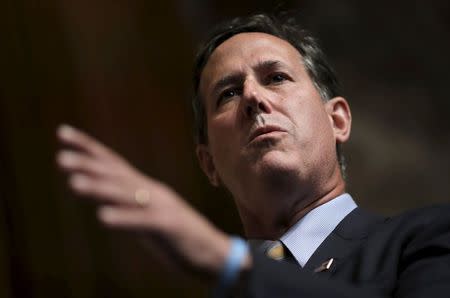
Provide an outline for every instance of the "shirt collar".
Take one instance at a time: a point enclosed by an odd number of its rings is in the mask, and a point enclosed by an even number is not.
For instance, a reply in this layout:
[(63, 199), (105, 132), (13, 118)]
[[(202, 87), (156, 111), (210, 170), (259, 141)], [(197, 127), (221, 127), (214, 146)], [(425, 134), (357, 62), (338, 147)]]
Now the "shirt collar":
[(313, 209), (303, 217), (286, 232), (280, 239), (289, 250), (301, 266), (304, 266), (312, 255), (320, 245), (330, 234), (343, 219), (353, 210), (357, 207), (357, 206), (353, 199), (348, 193), (345, 193)]

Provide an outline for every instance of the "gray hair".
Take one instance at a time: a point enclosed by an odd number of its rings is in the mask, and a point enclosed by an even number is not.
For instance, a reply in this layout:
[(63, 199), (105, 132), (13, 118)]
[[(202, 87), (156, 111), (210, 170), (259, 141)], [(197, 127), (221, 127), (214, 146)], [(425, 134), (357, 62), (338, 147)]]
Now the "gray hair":
[[(273, 35), (288, 42), (299, 51), (303, 59), (304, 66), (314, 85), (318, 91), (323, 101), (327, 101), (337, 96), (340, 96), (340, 89), (336, 74), (331, 66), (322, 50), (318, 44), (317, 40), (299, 25), (294, 18), (284, 14), (278, 16), (274, 16), (265, 14), (256, 14), (251, 16), (235, 18), (216, 27), (198, 52), (194, 65), (193, 81), (194, 85), (194, 97), (192, 102), (195, 123), (194, 130), (195, 142), (198, 144), (208, 144), (205, 108), (199, 93), (199, 87), (201, 74), (208, 60), (215, 49), (226, 40), (237, 34), (247, 32), (259, 32)], [(337, 157), (340, 167), (342, 175), (345, 177), (346, 164), (342, 148), (342, 144), (336, 144)]]

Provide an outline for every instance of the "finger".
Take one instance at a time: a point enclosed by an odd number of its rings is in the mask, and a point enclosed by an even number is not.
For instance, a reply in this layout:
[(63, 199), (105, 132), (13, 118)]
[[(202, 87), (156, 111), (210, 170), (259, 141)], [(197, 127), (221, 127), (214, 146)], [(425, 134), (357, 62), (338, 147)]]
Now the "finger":
[(109, 174), (108, 166), (104, 162), (100, 162), (96, 159), (81, 153), (75, 151), (65, 150), (61, 150), (57, 155), (57, 164), (64, 170), (68, 172), (80, 172), (93, 175), (100, 176), (105, 176)]
[(68, 145), (74, 146), (94, 156), (95, 156), (107, 159), (116, 159), (116, 154), (111, 150), (92, 137), (81, 131), (75, 128), (65, 124), (60, 126), (57, 131), (57, 135), (61, 141)]
[(137, 201), (134, 200), (134, 194), (128, 193), (116, 183), (112, 183), (107, 180), (83, 174), (77, 173), (69, 177), (69, 185), (74, 191), (80, 195), (85, 196), (89, 196), (90, 199), (95, 201), (99, 203), (107, 203), (119, 205), (124, 205), (136, 207), (140, 206)]
[(105, 206), (98, 209), (97, 215), (99, 220), (104, 224), (111, 227), (129, 230), (151, 232), (155, 231), (156, 226), (154, 223), (154, 219), (150, 215), (148, 209), (138, 208), (125, 208), (109, 206)]

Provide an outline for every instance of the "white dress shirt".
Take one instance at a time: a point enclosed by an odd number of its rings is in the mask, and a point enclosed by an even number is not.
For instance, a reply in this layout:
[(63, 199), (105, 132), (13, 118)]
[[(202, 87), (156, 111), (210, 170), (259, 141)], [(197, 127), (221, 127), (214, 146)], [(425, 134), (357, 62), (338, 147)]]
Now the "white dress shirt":
[(357, 207), (356, 203), (348, 193), (345, 193), (328, 202), (313, 209), (303, 217), (286, 232), (280, 239), (283, 244), (287, 247), (299, 264), (303, 267), (319, 246), (330, 234), (343, 219), (353, 210)]

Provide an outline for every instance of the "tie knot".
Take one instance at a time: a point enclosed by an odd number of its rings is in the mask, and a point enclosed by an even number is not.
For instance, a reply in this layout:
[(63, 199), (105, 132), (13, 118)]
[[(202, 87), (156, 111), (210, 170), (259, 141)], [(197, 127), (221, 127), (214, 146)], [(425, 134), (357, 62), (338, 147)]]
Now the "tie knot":
[(265, 254), (270, 258), (275, 260), (280, 261), (285, 259), (287, 254), (286, 249), (281, 241), (270, 241), (272, 242), (267, 244), (267, 248), (265, 250)]

